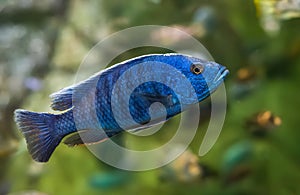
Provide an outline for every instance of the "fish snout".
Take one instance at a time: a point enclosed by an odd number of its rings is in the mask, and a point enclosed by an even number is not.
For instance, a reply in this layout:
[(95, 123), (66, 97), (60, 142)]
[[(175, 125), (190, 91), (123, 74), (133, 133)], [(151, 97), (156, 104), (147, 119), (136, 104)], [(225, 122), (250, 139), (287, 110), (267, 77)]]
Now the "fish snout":
[(224, 80), (224, 79), (229, 73), (229, 71), (226, 67), (222, 66), (219, 68), (219, 70), (214, 80), (214, 82), (218, 82)]

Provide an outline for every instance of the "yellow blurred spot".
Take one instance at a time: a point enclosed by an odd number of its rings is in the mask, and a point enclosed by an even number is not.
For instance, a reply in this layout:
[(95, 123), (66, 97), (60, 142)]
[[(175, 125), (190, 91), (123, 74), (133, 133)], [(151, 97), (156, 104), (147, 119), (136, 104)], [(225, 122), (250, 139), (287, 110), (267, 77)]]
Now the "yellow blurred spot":
[(250, 71), (249, 70), (245, 68), (241, 68), (240, 70), (239, 68), (237, 75), (238, 73), (238, 78), (241, 80), (247, 80), (245, 79), (249, 78), (250, 74)]
[(261, 126), (265, 126), (269, 121), (271, 117), (271, 115), (272, 115), (270, 111), (266, 111), (262, 113), (257, 116), (257, 121)]
[(279, 117), (275, 117), (274, 119), (274, 123), (276, 126), (280, 126), (282, 123), (281, 119)]

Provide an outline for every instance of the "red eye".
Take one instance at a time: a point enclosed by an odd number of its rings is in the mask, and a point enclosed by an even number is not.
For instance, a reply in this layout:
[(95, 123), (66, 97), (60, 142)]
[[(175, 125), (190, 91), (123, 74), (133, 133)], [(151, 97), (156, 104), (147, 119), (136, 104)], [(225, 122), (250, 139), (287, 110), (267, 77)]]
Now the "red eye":
[(197, 75), (202, 73), (204, 71), (204, 67), (200, 64), (192, 64), (190, 68), (192, 73), (197, 74)]

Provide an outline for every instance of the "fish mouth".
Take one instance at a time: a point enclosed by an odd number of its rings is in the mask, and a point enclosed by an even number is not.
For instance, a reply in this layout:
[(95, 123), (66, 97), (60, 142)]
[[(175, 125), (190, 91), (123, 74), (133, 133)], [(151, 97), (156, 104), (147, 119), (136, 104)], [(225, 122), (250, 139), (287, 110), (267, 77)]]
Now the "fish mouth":
[(214, 82), (218, 82), (222, 80), (229, 74), (229, 70), (224, 67), (218, 72), (218, 73), (214, 80)]

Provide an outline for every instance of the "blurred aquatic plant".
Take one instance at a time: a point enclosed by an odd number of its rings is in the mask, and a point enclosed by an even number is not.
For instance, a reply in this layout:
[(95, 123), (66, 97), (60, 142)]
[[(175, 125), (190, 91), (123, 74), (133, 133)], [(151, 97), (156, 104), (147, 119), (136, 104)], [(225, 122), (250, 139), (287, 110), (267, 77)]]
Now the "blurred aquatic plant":
[(201, 26), (195, 25), (186, 26), (180, 25), (171, 25), (172, 29), (170, 28), (162, 28), (159, 30), (152, 33), (151, 38), (156, 41), (160, 41), (164, 43), (165, 44), (170, 45), (177, 44), (184, 41), (189, 38), (180, 33), (178, 33), (172, 28), (175, 28), (186, 33), (190, 35), (202, 37), (204, 34), (205, 33), (203, 28)]
[(30, 191), (23, 191), (19, 192), (9, 193), (9, 195), (48, 195), (45, 193), (33, 190), (28, 190)]
[(280, 29), (281, 24), (280, 24), (282, 20), (288, 20), (294, 18), (299, 18), (300, 16), (300, 1), (298, 0), (254, 0), (256, 7), (259, 18), (260, 16), (262, 26), (265, 30), (267, 32), (270, 34), (277, 34)]
[[(190, 24), (186, 25), (178, 24), (172, 25), (169, 27), (175, 28), (188, 34), (197, 38), (202, 38), (206, 36), (210, 33), (216, 28), (217, 24), (217, 20), (215, 11), (213, 7), (209, 6), (202, 6), (195, 11), (192, 22)], [(183, 34), (177, 33), (173, 30), (168, 28), (162, 28), (161, 30), (155, 31), (152, 35), (152, 39), (156, 41), (161, 41), (166, 44), (172, 45), (177, 43), (184, 42), (187, 37), (188, 36), (183, 36)]]
[[(212, 6), (206, 5), (207, 6), (202, 6), (197, 9), (194, 14), (193, 19), (193, 23), (192, 21), (193, 26), (197, 26), (199, 27), (197, 28), (203, 30), (202, 34), (198, 33), (193, 33), (199, 37), (199, 38), (208, 34), (215, 30), (218, 24), (216, 11), (215, 10)], [(195, 28), (197, 27), (193, 27)]]
[(48, 10), (57, 9), (61, 7), (61, 0), (47, 0), (42, 2), (38, 0), (2, 0), (0, 7), (2, 7), (2, 9), (4, 9), (8, 11), (14, 12), (17, 10), (23, 10), (28, 9), (33, 10), (31, 9), (38, 10)]

